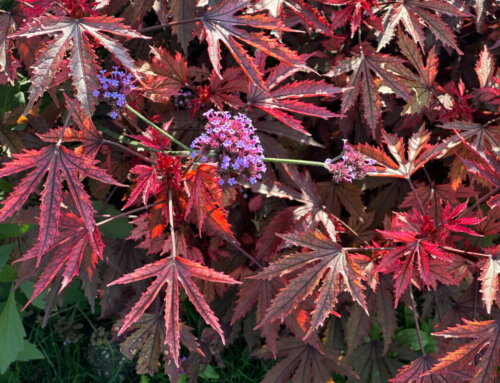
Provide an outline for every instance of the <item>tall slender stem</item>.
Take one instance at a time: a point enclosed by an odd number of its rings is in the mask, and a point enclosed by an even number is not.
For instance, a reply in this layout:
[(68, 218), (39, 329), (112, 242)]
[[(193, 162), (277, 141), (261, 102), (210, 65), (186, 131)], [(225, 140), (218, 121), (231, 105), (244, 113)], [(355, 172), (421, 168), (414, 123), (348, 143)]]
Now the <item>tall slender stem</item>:
[(418, 340), (420, 348), (421, 351), (423, 356), (426, 356), (426, 352), (425, 352), (422, 340), (419, 323), (418, 320), (418, 315), (416, 305), (413, 294), (412, 290), (412, 286), (410, 284), (410, 289), (409, 289), (412, 308), (413, 316), (415, 324), (417, 335)]
[(484, 253), (480, 253), (463, 250), (458, 249), (451, 247), (440, 245), (440, 248), (447, 251), (458, 253), (458, 254), (469, 255), (484, 257), (491, 257), (491, 254)]
[(421, 210), (422, 214), (425, 214), (425, 210), (421, 200), (413, 184), (413, 183), (410, 178), (407, 178), (407, 180), (413, 192)]
[[(128, 215), (147, 210), (148, 207), (144, 206), (140, 206), (140, 207), (124, 212), (106, 219), (97, 223), (96, 222), (96, 226), (101, 226), (110, 222), (116, 219), (128, 216)], [(148, 206), (152, 207), (165, 202), (165, 201), (161, 200), (163, 201), (158, 201)]]
[(168, 205), (169, 221), (171, 237), (172, 248), (172, 252), (170, 257), (175, 258), (176, 258), (177, 255), (176, 250), (176, 244), (174, 228), (173, 208), (172, 197), (172, 192), (170, 188), (169, 187), (168, 196)]
[(58, 148), (61, 144), (64, 137), (64, 133), (66, 129), (66, 128), (69, 124), (70, 121), (76, 105), (77, 99), (75, 98), (71, 104), (70, 108), (64, 122), (63, 126), (59, 135), (58, 142), (57, 140), (56, 145)]
[(144, 122), (146, 123), (165, 136), (182, 148), (190, 152), (193, 150), (178, 140), (170, 134), (162, 129), (154, 123), (148, 119), (132, 107), (130, 105), (126, 104), (126, 108)]
[(263, 160), (265, 162), (282, 163), (289, 164), (304, 165), (313, 166), (317, 166), (325, 168), (327, 168), (324, 162), (312, 161), (294, 159), (274, 158), (264, 157)]
[(474, 283), (473, 281), (474, 288), (474, 292), (473, 311), (473, 318), (471, 319), (475, 320), (476, 316), (477, 306), (478, 286), (478, 279), (476, 278), (474, 278)]
[(239, 251), (247, 258), (253, 263), (261, 269), (265, 268), (264, 267), (262, 263), (261, 263), (237, 244), (237, 243), (232, 242), (228, 242), (228, 243)]
[(429, 173), (425, 167), (425, 166), (422, 168), (430, 186), (434, 201), (434, 210), (436, 220), (438, 216), (438, 205), (437, 194), (435, 190), (435, 184), (432, 180)]

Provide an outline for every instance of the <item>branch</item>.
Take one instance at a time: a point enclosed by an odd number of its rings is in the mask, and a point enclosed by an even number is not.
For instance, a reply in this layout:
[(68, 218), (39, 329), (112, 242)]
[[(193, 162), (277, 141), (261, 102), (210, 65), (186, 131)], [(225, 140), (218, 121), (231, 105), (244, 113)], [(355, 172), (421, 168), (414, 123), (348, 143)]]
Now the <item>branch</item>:
[(409, 290), (412, 308), (413, 316), (415, 323), (415, 324), (417, 335), (418, 340), (420, 348), (421, 351), (423, 356), (426, 356), (426, 352), (425, 352), (423, 344), (419, 325), (418, 320), (418, 315), (416, 306), (412, 290), (412, 286), (410, 284), (410, 288)]
[(64, 122), (63, 126), (59, 135), (58, 142), (57, 140), (56, 145), (58, 148), (61, 144), (64, 137), (64, 133), (66, 129), (69, 124), (71, 118), (75, 107), (76, 105), (77, 99), (75, 98), (71, 104), (70, 108)]
[(407, 178), (407, 180), (413, 192), (421, 210), (422, 214), (424, 214), (424, 216), (426, 212), (418, 194), (410, 178)]
[(485, 202), (488, 199), (493, 195), (499, 192), (500, 192), (500, 186), (497, 186), (497, 187), (493, 189), (489, 192), (476, 201), (472, 206), (466, 209), (463, 213), (458, 216), (460, 217), (465, 215), (469, 212), (472, 212), (477, 208), (479, 207), (481, 203)]
[(176, 258), (177, 255), (176, 250), (175, 234), (174, 227), (173, 209), (172, 198), (172, 193), (171, 188), (169, 188), (168, 193), (168, 203), (169, 223), (171, 236), (172, 248), (172, 252), (170, 256), (172, 258)]
[(147, 27), (140, 30), (138, 31), (141, 33), (145, 33), (154, 31), (168, 27), (179, 25), (187, 24), (197, 22), (201, 20), (200, 18), (195, 18), (193, 19), (181, 20), (176, 22), (172, 22), (158, 25)]
[(154, 165), (157, 163), (153, 160), (144, 156), (129, 148), (117, 142), (105, 139), (103, 139), (103, 143), (105, 144), (112, 145), (124, 151), (141, 159), (144, 161)]

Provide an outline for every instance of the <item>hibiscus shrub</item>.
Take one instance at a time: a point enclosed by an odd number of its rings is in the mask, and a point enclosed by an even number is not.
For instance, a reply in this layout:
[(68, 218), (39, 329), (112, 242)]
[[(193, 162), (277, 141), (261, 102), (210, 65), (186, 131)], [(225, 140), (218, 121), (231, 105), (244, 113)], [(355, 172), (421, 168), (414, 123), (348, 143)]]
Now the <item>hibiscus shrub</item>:
[[(243, 336), (253, 358), (276, 359), (263, 382), (329, 382), (333, 380), (371, 382), (494, 382), (500, 362), (500, 145), (499, 4), (493, 0), (141, 0), (15, 0), (0, 2), (0, 80), (3, 99), (0, 135), (2, 150), (0, 219), (4, 228), (25, 228), (15, 235), (3, 234), (0, 261), (15, 270), (15, 287), (30, 279), (34, 284), (25, 308), (44, 293), (45, 322), (71, 282), (78, 279), (92, 307), (98, 303), (101, 318), (113, 318), (121, 353), (135, 361), (137, 374), (155, 374), (161, 365), (174, 383), (186, 371), (191, 382), (223, 345)], [(186, 322), (186, 311), (197, 312), (206, 325), (200, 336)], [(1, 326), (16, 308), (12, 290), (0, 318)], [(1, 371), (23, 350), (23, 341), (2, 361)]]

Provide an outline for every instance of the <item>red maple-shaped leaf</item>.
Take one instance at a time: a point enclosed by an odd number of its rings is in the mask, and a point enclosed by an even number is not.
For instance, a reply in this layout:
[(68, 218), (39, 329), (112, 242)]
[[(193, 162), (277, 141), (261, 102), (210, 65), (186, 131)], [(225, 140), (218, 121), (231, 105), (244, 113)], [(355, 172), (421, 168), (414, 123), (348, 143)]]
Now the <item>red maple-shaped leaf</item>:
[[(279, 362), (266, 373), (262, 383), (284, 383), (288, 382), (315, 383), (333, 382), (332, 377), (333, 371), (353, 379), (358, 377), (353, 371), (346, 358), (341, 352), (321, 343), (317, 344), (313, 344), (293, 338), (282, 338), (277, 343)], [(273, 353), (266, 346), (254, 353), (255, 357), (267, 359), (274, 357)]]
[(341, 111), (344, 114), (352, 108), (360, 94), (364, 112), (364, 116), (371, 130), (372, 135), (376, 137), (376, 132), (381, 115), (381, 101), (373, 73), (388, 87), (393, 91), (396, 96), (410, 102), (410, 92), (395, 73), (404, 73), (405, 69), (402, 65), (403, 59), (385, 54), (376, 53), (370, 45), (366, 44), (362, 44), (352, 50), (356, 53), (353, 57), (342, 60), (328, 72), (328, 76), (338, 76), (352, 71), (350, 78), (346, 85), (348, 89), (343, 93)]
[(246, 92), (248, 80), (243, 74), (240, 68), (234, 67), (228, 67), (223, 73), (222, 79), (219, 77), (215, 71), (212, 71), (208, 88), (208, 94), (212, 102), (221, 110), (223, 109), (223, 103), (227, 104), (235, 108), (241, 108), (244, 104), (240, 97), (240, 92)]
[(464, 319), (464, 324), (456, 326), (434, 334), (432, 335), (448, 338), (461, 339), (468, 338), (468, 342), (454, 351), (450, 352), (445, 356), (439, 359), (439, 362), (426, 374), (437, 373), (446, 374), (472, 366), (474, 371), (471, 383), (489, 383), (494, 381), (497, 376), (497, 369), (500, 364), (500, 319), (485, 321), (470, 321)]
[(494, 301), (496, 301), (499, 308), (500, 308), (500, 246), (492, 249), (491, 253), (486, 254), (486, 259), (479, 260), (478, 264), (481, 269), (481, 273), (478, 279), (481, 281), (481, 291), (483, 300), (485, 304), (487, 313), (490, 313)]
[[(247, 279), (238, 291), (238, 300), (231, 321), (231, 325), (239, 319), (244, 317), (251, 309), (257, 303), (256, 314), (256, 321), (259, 322), (264, 319), (266, 308), (270, 306), (272, 300), (283, 286), (283, 281), (279, 279), (268, 280), (264, 279), (254, 280)], [(278, 332), (280, 326), (278, 322), (271, 322), (260, 327), (261, 336), (266, 339), (266, 344), (276, 358), (277, 346)]]
[[(496, 187), (493, 191), (500, 189), (500, 160), (497, 155), (489, 153), (486, 151), (477, 150), (473, 146), (465, 145), (470, 149), (471, 149), (480, 157), (477, 161), (469, 160), (462, 158), (462, 162), (463, 162), (468, 171), (482, 178)], [(487, 203), (491, 208), (500, 207), (500, 193), (496, 192), (489, 199)]]
[(329, 4), (340, 6), (344, 6), (344, 8), (333, 13), (332, 20), (333, 28), (336, 29), (345, 25), (350, 21), (351, 37), (352, 39), (355, 33), (361, 25), (362, 22), (370, 27), (374, 27), (381, 32), (383, 32), (382, 22), (378, 16), (374, 15), (374, 8), (378, 8), (380, 5), (377, 0), (327, 0)]
[(420, 277), (426, 286), (437, 287), (437, 281), (447, 284), (456, 284), (455, 280), (446, 270), (443, 266), (452, 261), (450, 255), (440, 248), (436, 241), (437, 231), (434, 223), (428, 216), (424, 216), (415, 209), (408, 213), (396, 213), (391, 224), (390, 231), (379, 231), (385, 238), (395, 243), (404, 243), (385, 253), (375, 271), (386, 273), (394, 272), (395, 290), (395, 306), (397, 306), (399, 299), (414, 277)]
[(448, 203), (452, 206), (456, 206), (460, 204), (458, 199), (466, 199), (472, 197), (477, 198), (477, 192), (471, 187), (460, 186), (455, 192), (449, 183), (445, 184), (423, 184), (415, 188), (416, 193), (409, 191), (403, 202), (400, 206), (400, 208), (409, 208), (418, 206), (418, 201), (419, 199), (424, 207), (430, 206), (428, 211), (433, 221), (439, 221), (440, 218), (444, 209), (443, 204)]
[(308, 69), (303, 61), (297, 54), (278, 41), (262, 32), (248, 32), (240, 27), (250, 27), (276, 31), (294, 31), (283, 26), (280, 21), (261, 14), (249, 14), (235, 15), (242, 11), (251, 3), (247, 0), (223, 0), (204, 14), (201, 18), (205, 33), (205, 37), (208, 43), (208, 51), (211, 63), (218, 76), (222, 77), (220, 70), (221, 53), (219, 45), (222, 40), (250, 80), (262, 89), (266, 89), (262, 76), (254, 60), (238, 41), (244, 42), (269, 55), (292, 66)]
[(173, 157), (166, 154), (158, 153), (157, 156), (156, 164), (152, 165), (137, 165), (132, 168), (130, 173), (137, 176), (137, 182), (128, 200), (122, 209), (125, 209), (133, 205), (140, 197), (144, 205), (147, 206), (147, 201), (151, 195), (157, 195), (161, 193), (165, 193), (171, 188), (176, 190), (180, 190), (180, 184), (182, 180), (181, 171), (181, 163), (179, 158)]
[(136, 184), (123, 208), (124, 209), (128, 208), (134, 204), (140, 199), (144, 206), (148, 206), (147, 202), (150, 196), (158, 193), (160, 189), (161, 185), (157, 172), (155, 167), (146, 165), (135, 165), (131, 170), (131, 174), (134, 174), (137, 178)]
[[(78, 128), (65, 127), (62, 138), (62, 142), (82, 142), (82, 146), (75, 149), (76, 154), (82, 154), (91, 158), (95, 158), (103, 142), (103, 138), (101, 134), (97, 129), (94, 124), (91, 118), (81, 107), (78, 103), (73, 107), (73, 111), (71, 117)], [(61, 133), (62, 127), (55, 129), (51, 129), (49, 132), (37, 135), (45, 142), (55, 143), (59, 140)], [(71, 106), (74, 101), (64, 94), (66, 109), (71, 111)]]
[(436, 99), (439, 88), (435, 81), (438, 73), (439, 60), (436, 51), (434, 47), (428, 51), (425, 64), (420, 50), (417, 45), (409, 36), (400, 29), (398, 31), (398, 45), (402, 53), (417, 73), (410, 71), (401, 74), (404, 82), (407, 87), (413, 91), (410, 102), (406, 106), (404, 110), (404, 114), (411, 114), (420, 113), (423, 108), (429, 108)]
[(322, 224), (326, 230), (331, 239), (335, 239), (337, 234), (337, 228), (336, 226), (337, 220), (329, 210), (325, 207), (324, 202), (315, 185), (311, 178), (310, 173), (306, 171), (301, 174), (293, 167), (283, 165), (288, 175), (297, 188), (300, 195), (289, 194), (289, 198), (301, 202), (303, 205), (294, 208), (294, 215), (295, 223), (291, 222), (290, 232), (299, 231), (314, 231)]
[[(316, 31), (317, 33), (321, 33), (328, 36), (334, 36), (334, 29), (336, 29), (324, 15), (330, 10), (324, 6), (320, 6), (322, 9), (318, 9), (309, 2), (304, 0), (262, 0), (256, 4), (255, 8), (260, 9), (267, 8), (272, 16), (286, 20), (292, 19), (294, 23), (301, 22), (307, 28), (308, 32)], [(331, 0), (319, 0), (315, 3), (331, 4)], [(262, 7), (258, 5), (262, 3)], [(286, 4), (286, 8), (282, 7)], [(298, 16), (301, 20), (297, 20)], [(292, 14), (289, 10), (290, 10), (294, 13)]]
[(432, 373), (427, 374), (437, 362), (436, 358), (430, 355), (423, 355), (414, 360), (409, 364), (400, 369), (395, 377), (389, 380), (392, 383), (424, 383), (447, 382), (462, 382), (468, 380), (471, 376), (468, 370), (464, 368), (451, 372), (448, 377), (446, 374)]
[[(163, 354), (165, 362), (165, 372), (170, 375), (172, 367), (168, 365), (172, 363), (167, 345), (164, 342), (165, 332), (163, 319), (158, 309), (158, 312), (143, 314), (140, 319), (131, 326), (125, 339), (120, 344), (120, 352), (129, 359), (132, 360), (137, 356), (136, 369), (137, 374), (155, 374), (158, 370), (159, 365), (158, 360), (160, 355)], [(203, 355), (196, 338), (192, 333), (192, 329), (184, 323), (179, 322), (180, 342), (187, 347), (190, 352), (196, 352)], [(117, 332), (122, 323), (118, 322), (113, 327)], [(175, 368), (177, 375), (181, 369)], [(177, 381), (171, 376), (172, 382)]]
[[(465, 233), (476, 236), (480, 236), (481, 235), (463, 225), (476, 225), (480, 223), (483, 219), (479, 219), (472, 217), (460, 217), (465, 211), (467, 207), (468, 200), (452, 209), (448, 201), (442, 213), (441, 221), (441, 225), (452, 232), (460, 232)], [(441, 240), (446, 239), (442, 237)]]
[(393, 134), (382, 131), (382, 138), (390, 153), (396, 161), (387, 155), (380, 149), (367, 144), (359, 144), (356, 148), (368, 158), (374, 160), (377, 171), (369, 174), (372, 176), (379, 176), (405, 178), (409, 179), (416, 171), (422, 167), (429, 161), (440, 153), (436, 150), (432, 150), (434, 147), (428, 143), (431, 134), (422, 125), (420, 129), (412, 135), (408, 141), (407, 151), (402, 137), (400, 138)]
[(170, 256), (140, 268), (129, 274), (125, 275), (108, 285), (131, 283), (154, 277), (156, 278), (126, 316), (118, 335), (123, 333), (134, 323), (138, 321), (160, 292), (164, 285), (167, 285), (164, 300), (165, 342), (168, 346), (170, 354), (176, 365), (179, 366), (180, 347), (179, 312), (179, 282), (183, 287), (189, 299), (203, 318), (221, 337), (224, 343), (224, 334), (217, 318), (206, 302), (192, 278), (200, 279), (211, 282), (235, 284), (241, 283), (231, 277), (202, 265), (179, 257)]
[(475, 69), (480, 84), (480, 88), (476, 90), (480, 100), (483, 101), (490, 102), (497, 105), (500, 104), (500, 91), (499, 87), (500, 83), (500, 79), (495, 74), (495, 61), (491, 53), (485, 45), (476, 64)]
[(93, 247), (98, 247), (93, 238), (93, 233), (95, 229), (94, 211), (89, 197), (80, 181), (80, 177), (88, 177), (106, 183), (123, 186), (117, 182), (102, 169), (96, 166), (97, 161), (75, 153), (65, 147), (55, 144), (43, 148), (39, 150), (27, 150), (23, 153), (14, 155), (14, 160), (4, 165), (0, 172), (0, 177), (3, 177), (32, 169), (3, 202), (3, 206), (0, 211), (0, 221), (12, 215), (21, 208), (31, 193), (35, 191), (37, 186), (42, 180), (45, 174), (47, 175), (41, 197), (40, 228), (36, 245), (37, 249), (37, 266), (41, 258), (55, 242), (59, 232), (59, 223), (61, 216), (62, 188), (62, 179), (66, 180), (66, 185), (75, 204), (76, 208), (90, 235), (90, 241)]
[(133, 220), (135, 227), (131, 232), (129, 239), (139, 242), (137, 248), (146, 249), (148, 254), (160, 254), (168, 237), (166, 233), (167, 224), (165, 218), (168, 214), (168, 210), (165, 214), (167, 202), (163, 200), (164, 201), (157, 201), (155, 205), (151, 206), (148, 212), (143, 213)]
[[(308, 2), (303, 0), (287, 0), (284, 2), (294, 13), (294, 14), (301, 18), (304, 23), (312, 30), (325, 35), (329, 36), (333, 36), (333, 30), (332, 26), (321, 12)], [(319, 2), (329, 4), (331, 0), (319, 0)]]
[(456, 38), (453, 32), (447, 25), (436, 13), (459, 17), (466, 16), (459, 9), (443, 0), (424, 1), (420, 0), (397, 0), (388, 5), (387, 10), (383, 18), (385, 20), (384, 27), (384, 33), (381, 34), (377, 50), (381, 49), (389, 43), (393, 36), (398, 24), (402, 23), (409, 34), (413, 37), (414, 41), (420, 45), (423, 51), (425, 50), (425, 42), (424, 27), (427, 27), (433, 34), (433, 35), (445, 45), (451, 47), (461, 54), (463, 53), (458, 47), (456, 43)]
[[(277, 18), (283, 18), (284, 14), (284, 5), (305, 22), (310, 29), (329, 36), (333, 36), (333, 29), (323, 14), (317, 8), (305, 1), (301, 0), (261, 0), (256, 2), (254, 8), (258, 10), (267, 10), (272, 17)], [(319, 2), (329, 4), (332, 0), (319, 0)]]
[(493, 57), (491, 53), (485, 44), (484, 47), (480, 54), (479, 58), (476, 63), (475, 69), (481, 88), (488, 87), (486, 86), (490, 85), (493, 78), (495, 67), (495, 62)]
[(26, 0), (19, 4), (23, 13), (27, 17), (28, 21), (36, 17), (40, 17), (41, 16), (52, 8), (57, 2), (53, 0)]
[(186, 175), (187, 187), (189, 191), (189, 196), (186, 207), (185, 216), (192, 215), (194, 220), (197, 223), (200, 234), (204, 225), (211, 231), (219, 235), (225, 240), (231, 243), (238, 244), (231, 230), (231, 226), (227, 220), (227, 213), (224, 205), (223, 192), (218, 182), (218, 177), (216, 174), (216, 169), (215, 165), (203, 164), (193, 170), (189, 171)]
[(483, 124), (465, 121), (451, 121), (438, 126), (441, 128), (454, 131), (459, 133), (451, 136), (444, 140), (441, 145), (445, 145), (448, 150), (456, 146), (461, 144), (463, 140), (469, 143), (474, 148), (481, 151), (487, 150), (500, 156), (500, 125), (493, 123), (489, 123)]
[(342, 291), (347, 290), (355, 301), (367, 311), (362, 283), (363, 275), (354, 261), (354, 256), (348, 253), (337, 243), (333, 242), (319, 232), (284, 235), (280, 236), (293, 245), (309, 248), (313, 251), (306, 252), (299, 252), (288, 255), (283, 258), (271, 263), (268, 267), (251, 278), (262, 278), (269, 279), (296, 272), (297, 274), (286, 287), (281, 290), (273, 300), (271, 305), (268, 309), (265, 317), (257, 327), (261, 327), (265, 323), (281, 318), (282, 321), (301, 301), (307, 298), (322, 281), (311, 319), (311, 326), (305, 338), (322, 325), (324, 321), (332, 311), (337, 301), (337, 297)]
[[(122, 65), (135, 76), (140, 76), (127, 50), (119, 43), (107, 36), (104, 32), (129, 38), (147, 38), (121, 23), (119, 19), (108, 16), (84, 17), (77, 19), (48, 15), (25, 25), (10, 37), (22, 37), (29, 38), (37, 36), (59, 34), (49, 42), (39, 54), (35, 64), (32, 69), (31, 86), (29, 90), (30, 98), (25, 110), (25, 114), (31, 109), (36, 101), (46, 90), (50, 88), (60, 70), (67, 67), (71, 75), (76, 93), (76, 97), (87, 114), (91, 115), (95, 109), (96, 101), (92, 93), (100, 87), (97, 75), (99, 67), (96, 62), (95, 50), (90, 43), (89, 36), (100, 45), (107, 49), (114, 57)], [(66, 63), (65, 57), (66, 53), (71, 47), (70, 63)]]
[[(160, 19), (161, 23), (168, 23), (171, 19), (172, 23), (172, 31), (177, 37), (177, 39), (185, 53), (188, 52), (189, 43), (192, 38), (193, 32), (197, 25), (193, 23), (182, 23), (182, 21), (193, 19), (195, 16), (196, 5), (194, 1), (172, 0), (160, 2), (160, 7), (164, 4), (168, 6), (168, 11), (163, 14), (159, 14), (158, 10), (155, 9)], [(151, 10), (151, 6), (148, 9), (149, 12)], [(178, 25), (174, 24), (179, 21)]]
[[(167, 150), (170, 148), (170, 139), (166, 135), (152, 127), (148, 127), (139, 135), (128, 135), (133, 139), (138, 141), (143, 145), (153, 149), (152, 151), (156, 151), (159, 152)], [(163, 124), (162, 129), (164, 132), (168, 132), (173, 121), (173, 118)]]
[(14, 29), (16, 25), (13, 15), (9, 12), (0, 12), (0, 84), (4, 84), (8, 82), (14, 85), (14, 81), (17, 76), (17, 68), (19, 67), (19, 63), (14, 57), (12, 53), (13, 43), (6, 38)]
[(144, 81), (145, 85), (142, 89), (142, 95), (156, 102), (162, 103), (167, 101), (183, 87), (187, 84), (188, 74), (188, 67), (187, 62), (183, 56), (177, 51), (174, 57), (165, 49), (161, 47), (156, 48), (151, 47), (152, 60), (143, 62), (139, 69), (144, 76)]
[(99, 230), (96, 227), (93, 232), (90, 232), (81, 218), (70, 212), (64, 211), (59, 223), (59, 232), (54, 239), (53, 244), (46, 251), (42, 252), (40, 241), (22, 257), (15, 262), (25, 261), (45, 255), (52, 251), (49, 262), (44, 266), (42, 274), (34, 285), (34, 291), (31, 297), (28, 301), (25, 306), (26, 307), (51, 283), (61, 277), (62, 279), (59, 291), (60, 293), (71, 281), (76, 275), (85, 275), (91, 281), (98, 260), (102, 260), (102, 253), (104, 248)]
[[(327, 208), (313, 181), (309, 172), (305, 171), (302, 174), (293, 167), (282, 164), (285, 170), (290, 179), (295, 185), (296, 189), (288, 187), (278, 182), (269, 183), (265, 180), (257, 185), (251, 185), (254, 191), (264, 195), (293, 200), (301, 203), (301, 206), (292, 206), (288, 207), (275, 216), (276, 220), (270, 227), (270, 232), (265, 231), (261, 237), (263, 242), (257, 245), (258, 257), (270, 257), (272, 253), (283, 240), (275, 236), (274, 233), (299, 232), (305, 231), (310, 232), (315, 231), (318, 227), (323, 226), (330, 238), (335, 239), (337, 235), (337, 219)], [(267, 255), (263, 246), (270, 246)]]
[[(321, 97), (329, 97), (340, 93), (344, 90), (327, 83), (323, 80), (317, 81), (313, 80), (309, 80), (289, 82), (280, 87), (281, 83), (301, 69), (282, 63), (272, 69), (265, 80), (266, 90), (259, 87), (253, 82), (249, 82), (247, 93), (247, 103), (264, 111), (294, 129), (305, 134), (310, 134), (304, 128), (301, 122), (297, 120), (286, 112), (294, 113), (327, 119), (334, 117), (340, 117), (340, 115), (331, 112), (327, 109), (310, 103), (303, 102), (302, 98)], [(264, 70), (265, 55), (259, 53), (256, 57), (259, 64), (260, 70)]]

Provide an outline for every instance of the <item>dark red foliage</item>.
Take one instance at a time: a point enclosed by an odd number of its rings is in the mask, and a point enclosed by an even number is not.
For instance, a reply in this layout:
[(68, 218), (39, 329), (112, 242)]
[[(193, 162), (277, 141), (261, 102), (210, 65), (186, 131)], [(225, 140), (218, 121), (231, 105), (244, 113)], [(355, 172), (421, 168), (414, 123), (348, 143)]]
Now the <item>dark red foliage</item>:
[[(439, 0), (225, 0), (219, 1), (187, 0), (27, 0), (10, 2), (10, 9), (0, 10), (0, 144), (1, 154), (0, 221), (37, 226), (18, 241), (29, 249), (9, 261), (17, 267), (18, 283), (33, 278), (34, 292), (26, 305), (47, 290), (47, 319), (58, 295), (77, 277), (91, 303), (100, 296), (107, 316), (117, 314), (116, 338), (125, 357), (137, 357), (137, 373), (156, 374), (161, 354), (171, 381), (179, 381), (182, 369), (196, 382), (201, 363), (217, 357), (217, 342), (244, 336), (253, 357), (280, 359), (263, 378), (263, 382), (331, 382), (335, 373), (364, 382), (494, 382), (499, 361), (500, 255), (500, 132), (499, 5), (492, 0), (459, 1)], [(208, 325), (198, 341), (183, 320), (192, 320), (182, 302), (189, 300)], [(344, 173), (334, 185), (329, 169)], [(211, 109), (227, 112), (223, 119)], [(352, 157), (362, 170), (352, 168)]]

